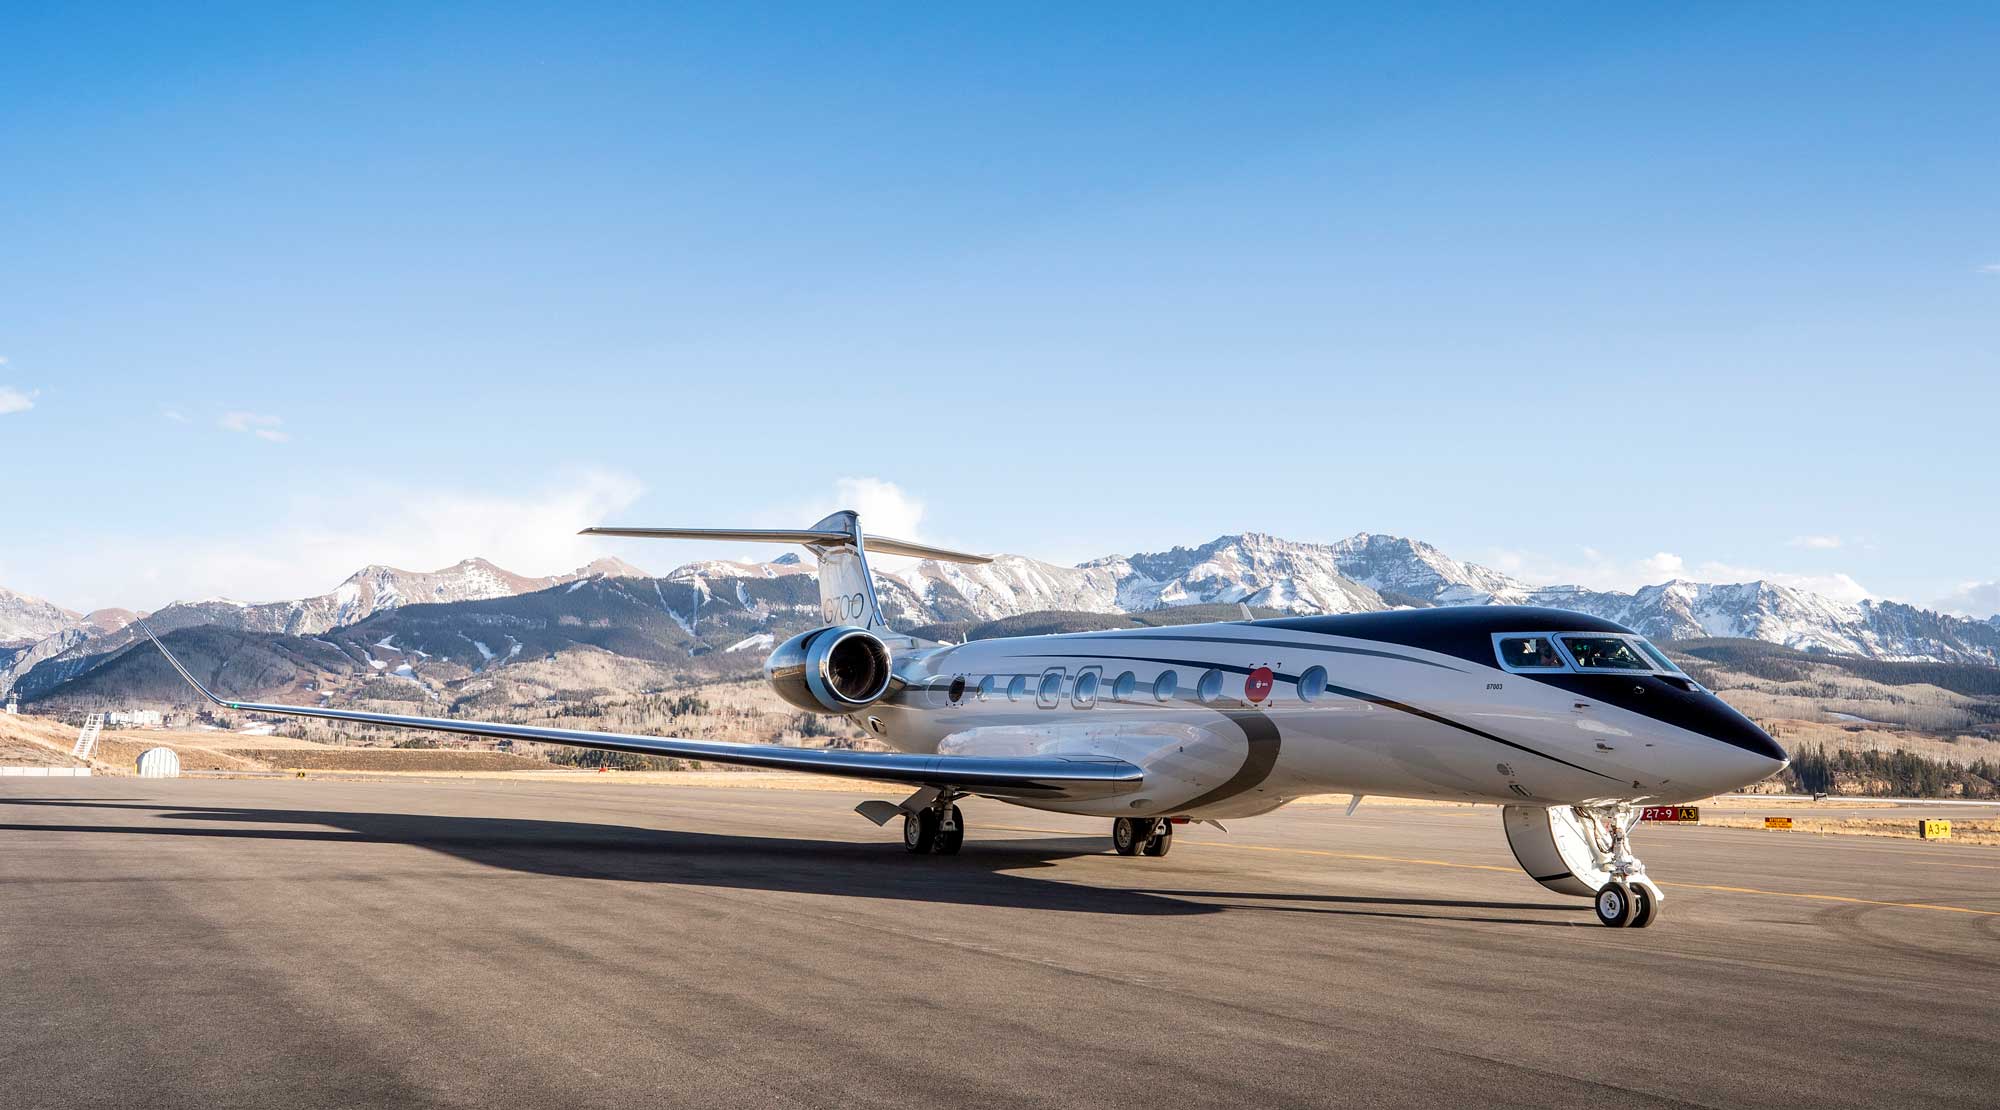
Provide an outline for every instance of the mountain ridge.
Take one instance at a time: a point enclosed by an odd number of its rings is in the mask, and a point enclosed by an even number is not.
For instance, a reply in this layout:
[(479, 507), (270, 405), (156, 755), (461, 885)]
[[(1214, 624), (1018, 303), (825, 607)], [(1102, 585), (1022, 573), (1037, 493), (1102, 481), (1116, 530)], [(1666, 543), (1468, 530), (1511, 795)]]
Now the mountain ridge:
[[(969, 627), (1036, 613), (1122, 615), (1191, 605), (1236, 606), (1295, 614), (1365, 612), (1401, 607), (1482, 604), (1540, 605), (1604, 616), (1661, 641), (1725, 637), (1753, 639), (1802, 650), (1893, 660), (2000, 665), (2000, 619), (1969, 620), (1888, 601), (1843, 602), (1770, 581), (1710, 584), (1676, 579), (1624, 593), (1566, 585), (1535, 586), (1411, 538), (1364, 532), (1327, 544), (1248, 532), (1164, 551), (1105, 556), (1068, 567), (1010, 554), (980, 566), (922, 561), (877, 572), (877, 595), (894, 627)], [(427, 670), (477, 675), (524, 658), (553, 659), (573, 651), (600, 652), (662, 666), (711, 654), (750, 654), (750, 647), (818, 621), (813, 568), (790, 553), (766, 562), (711, 560), (683, 564), (658, 577), (609, 557), (564, 574), (535, 578), (514, 574), (480, 557), (427, 573), (371, 564), (321, 596), (254, 605), (224, 600), (174, 603), (147, 617), (157, 632), (208, 625), (252, 638), (286, 637), (338, 647), (364, 678), (394, 661), (414, 681)], [(106, 609), (0, 658), (0, 688), (38, 698), (96, 669), (139, 638), (126, 613)], [(291, 647), (285, 658), (329, 659), (317, 647)]]

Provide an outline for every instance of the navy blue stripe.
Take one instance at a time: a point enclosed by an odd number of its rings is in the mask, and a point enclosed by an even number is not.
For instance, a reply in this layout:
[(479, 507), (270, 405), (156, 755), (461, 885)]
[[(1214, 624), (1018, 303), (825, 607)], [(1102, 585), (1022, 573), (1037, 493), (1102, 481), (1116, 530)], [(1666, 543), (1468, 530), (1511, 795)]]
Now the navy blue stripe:
[[(1599, 777), (1622, 784), (1625, 780), (1605, 774), (1420, 708), (1366, 692), (1330, 684), (1326, 689), (1338, 695), (1378, 705), (1439, 723), (1514, 749)], [(1094, 655), (1088, 657), (1095, 658), (1151, 662), (1159, 664), (1221, 670), (1246, 675), (1254, 669), (1209, 661), (1130, 656)], [(1081, 652), (1057, 655), (1033, 655), (1024, 658), (1079, 658)], [(1297, 675), (1276, 674), (1274, 678), (1296, 685)]]
[(1414, 663), (1466, 674), (1462, 669), (1432, 661), (1386, 651), (1296, 641), (1179, 635), (1139, 636), (1094, 636), (1090, 638), (1095, 642), (1120, 640), (1196, 642), (1271, 647), (1375, 657)]

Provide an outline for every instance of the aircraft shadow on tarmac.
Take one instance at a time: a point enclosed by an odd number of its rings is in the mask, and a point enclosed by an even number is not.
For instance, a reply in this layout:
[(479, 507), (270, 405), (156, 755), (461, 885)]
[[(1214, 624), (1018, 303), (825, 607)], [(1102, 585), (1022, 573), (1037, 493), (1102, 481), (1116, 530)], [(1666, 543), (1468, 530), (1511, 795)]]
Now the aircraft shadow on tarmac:
[[(1394, 918), (1429, 918), (1567, 927), (1577, 908), (1572, 904), (1363, 897), (1279, 892), (1118, 888), (1042, 879), (1016, 871), (1052, 867), (1063, 859), (1107, 854), (1107, 837), (1052, 837), (1024, 840), (968, 841), (961, 855), (910, 858), (899, 844), (743, 836), (554, 820), (352, 811), (170, 806), (149, 803), (47, 798), (0, 798), (0, 805), (150, 812), (166, 822), (196, 821), (245, 827), (207, 827), (159, 823), (121, 824), (0, 823), (0, 832), (31, 831), (412, 846), (493, 868), (558, 877), (892, 899), (905, 901), (1145, 916), (1179, 916), (1268, 911)], [(1536, 911), (1537, 918), (1466, 916), (1465, 910)], [(1133, 859), (1133, 867), (1160, 866), (1164, 861)]]

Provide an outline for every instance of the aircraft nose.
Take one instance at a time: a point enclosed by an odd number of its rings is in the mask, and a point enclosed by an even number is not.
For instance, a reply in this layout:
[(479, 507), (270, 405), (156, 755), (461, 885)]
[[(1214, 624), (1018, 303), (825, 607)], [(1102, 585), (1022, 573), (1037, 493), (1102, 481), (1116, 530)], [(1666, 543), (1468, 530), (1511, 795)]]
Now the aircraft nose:
[(1762, 780), (1783, 770), (1790, 762), (1788, 753), (1764, 730), (1741, 713), (1712, 695), (1706, 695), (1702, 709), (1688, 724), (1699, 733), (1737, 750), (1729, 754), (1743, 785)]

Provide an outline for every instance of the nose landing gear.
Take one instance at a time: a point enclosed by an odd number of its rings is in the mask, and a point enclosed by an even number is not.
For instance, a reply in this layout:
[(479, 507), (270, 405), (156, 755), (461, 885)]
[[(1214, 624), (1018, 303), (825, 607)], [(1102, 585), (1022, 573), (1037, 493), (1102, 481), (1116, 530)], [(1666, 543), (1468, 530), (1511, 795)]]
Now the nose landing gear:
[(1156, 857), (1165, 856), (1171, 848), (1173, 826), (1169, 820), (1156, 818), (1116, 818), (1114, 822), (1112, 839), (1114, 848), (1118, 854), (1128, 856), (1143, 854)]
[(1607, 926), (1645, 928), (1656, 920), (1665, 895), (1646, 873), (1643, 863), (1630, 851), (1629, 833), (1642, 811), (1629, 803), (1550, 807), (1504, 806), (1503, 822), (1511, 848), (1524, 870), (1544, 886), (1563, 894), (1592, 898), (1600, 922)]

